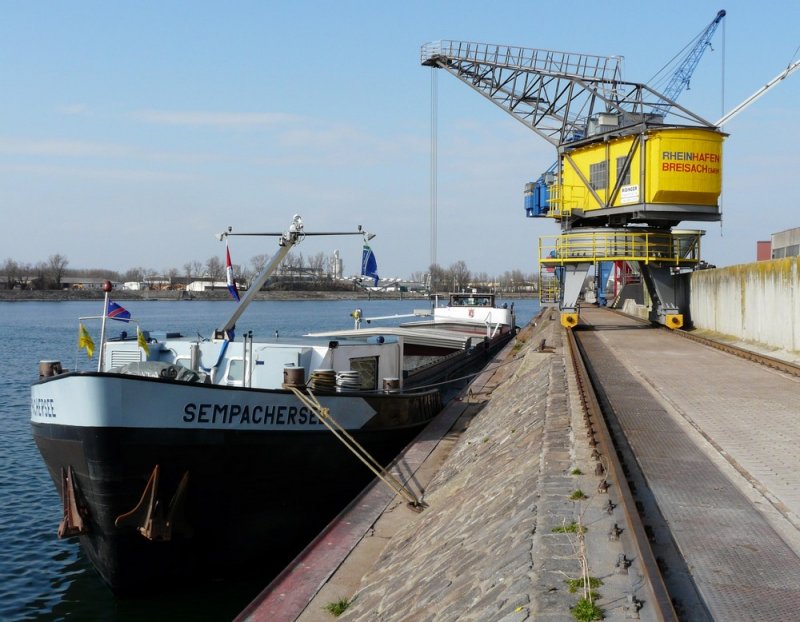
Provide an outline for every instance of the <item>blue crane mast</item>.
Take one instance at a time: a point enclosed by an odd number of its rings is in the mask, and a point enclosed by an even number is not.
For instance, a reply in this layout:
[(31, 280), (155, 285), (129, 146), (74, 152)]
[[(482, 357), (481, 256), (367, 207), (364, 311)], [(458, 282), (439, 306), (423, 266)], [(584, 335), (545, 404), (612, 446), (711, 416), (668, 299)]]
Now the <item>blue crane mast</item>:
[[(696, 42), (685, 56), (671, 76), (667, 85), (662, 92), (670, 101), (676, 101), (685, 88), (688, 88), (691, 78), (706, 49), (711, 46), (711, 40), (719, 24), (726, 14), (726, 10), (720, 10), (712, 22), (695, 38)], [(661, 114), (665, 117), (671, 107), (666, 105), (660, 108), (656, 106), (653, 112)]]
[[(672, 106), (671, 102), (676, 101), (684, 89), (688, 87), (691, 78), (712, 38), (719, 24), (726, 14), (726, 10), (720, 10), (707, 27), (688, 44), (691, 48), (682, 59), (669, 79), (666, 87), (661, 91), (666, 98), (653, 106), (650, 113), (666, 118)], [(534, 182), (526, 183), (524, 190), (524, 209), (527, 217), (546, 217), (550, 207), (550, 187), (555, 181), (558, 161), (550, 167)], [(576, 139), (581, 138), (579, 134)]]

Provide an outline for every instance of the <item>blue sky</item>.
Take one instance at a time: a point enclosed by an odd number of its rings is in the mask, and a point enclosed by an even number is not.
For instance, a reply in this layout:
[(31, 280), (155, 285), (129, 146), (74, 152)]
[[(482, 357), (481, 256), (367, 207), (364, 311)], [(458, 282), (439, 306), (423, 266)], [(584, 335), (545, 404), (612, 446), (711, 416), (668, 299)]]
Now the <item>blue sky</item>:
[[(373, 243), (382, 276), (405, 276), (429, 264), (430, 69), (419, 66), (420, 45), (431, 40), (456, 39), (624, 57), (624, 79), (645, 82), (706, 25), (721, 7), (729, 12), (680, 103), (712, 121), (772, 78), (794, 58), (800, 45), (800, 3), (771, 3), (768, 11), (751, 2), (569, 2), (561, 6), (540, 2), (304, 2), (2, 2), (0, 34), (0, 203), (5, 227), (0, 258), (34, 263), (60, 252), (73, 268), (107, 267), (118, 270), (139, 266), (161, 271), (225, 252), (212, 235), (230, 225), (239, 231), (283, 230), (298, 212), (310, 231), (353, 229), (359, 224), (378, 234)], [(524, 218), (522, 188), (550, 165), (556, 153), (549, 144), (449, 74), (438, 73), (438, 261), (444, 266), (463, 259), (471, 270), (498, 274), (511, 269), (536, 272), (537, 237), (559, 233), (553, 220)], [(704, 257), (713, 264), (726, 265), (755, 260), (755, 241), (800, 224), (796, 179), (800, 173), (800, 71), (728, 124), (724, 156), (723, 224), (682, 223), (685, 228), (705, 228)], [(340, 248), (347, 273), (357, 270), (361, 243), (354, 239), (307, 240), (299, 249), (305, 256)], [(233, 239), (231, 249), (235, 263), (274, 249), (271, 240)]]

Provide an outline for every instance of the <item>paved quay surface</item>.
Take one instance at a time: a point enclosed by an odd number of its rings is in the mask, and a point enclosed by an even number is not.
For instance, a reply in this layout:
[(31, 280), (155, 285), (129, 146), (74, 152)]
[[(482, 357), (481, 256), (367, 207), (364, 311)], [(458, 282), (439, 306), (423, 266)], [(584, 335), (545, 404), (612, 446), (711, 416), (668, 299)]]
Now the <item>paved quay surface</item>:
[(637, 324), (627, 318), (597, 309), (582, 310), (582, 320), (594, 326), (592, 330), (578, 333), (610, 402), (669, 532), (654, 539), (671, 538), (678, 545), (708, 612), (687, 608), (682, 615), (687, 620), (797, 620), (800, 609), (800, 522), (797, 515), (800, 510), (800, 452), (796, 451), (800, 433), (800, 379), (659, 330)]
[[(467, 410), (414, 479), (424, 488), (427, 508), (418, 515), (397, 501), (387, 509), (344, 563), (297, 619), (303, 622), (330, 622), (335, 618), (323, 608), (342, 598), (356, 598), (339, 620), (376, 621), (475, 621), (523, 622), (527, 620), (573, 620), (570, 610), (580, 596), (569, 592), (565, 580), (581, 576), (576, 536), (552, 531), (578, 520), (587, 526), (586, 549), (592, 575), (603, 579), (599, 601), (609, 621), (626, 619), (626, 597), (640, 587), (641, 579), (633, 567), (629, 574), (618, 574), (614, 567), (623, 543), (609, 543), (607, 534), (612, 524), (623, 521), (604, 510), (609, 496), (595, 494), (598, 476), (570, 474), (577, 465), (585, 472), (594, 471), (577, 391), (566, 365), (561, 330), (554, 313), (554, 321), (543, 320), (525, 329), (503, 363), (465, 400), (481, 408)], [(588, 492), (587, 501), (570, 501), (569, 495), (578, 488)], [(650, 619), (643, 609), (641, 619)]]
[(745, 482), (762, 496), (761, 503), (772, 507), (782, 518), (776, 521), (776, 526), (783, 530), (796, 552), (800, 553), (800, 470), (800, 378), (731, 356), (717, 350), (677, 338), (666, 342), (658, 340), (658, 331), (625, 330), (619, 316), (612, 316), (590, 308), (582, 314), (600, 329), (596, 334), (634, 376), (642, 381), (658, 399), (662, 400), (672, 416), (695, 434), (698, 442), (708, 449), (708, 454), (727, 463)]

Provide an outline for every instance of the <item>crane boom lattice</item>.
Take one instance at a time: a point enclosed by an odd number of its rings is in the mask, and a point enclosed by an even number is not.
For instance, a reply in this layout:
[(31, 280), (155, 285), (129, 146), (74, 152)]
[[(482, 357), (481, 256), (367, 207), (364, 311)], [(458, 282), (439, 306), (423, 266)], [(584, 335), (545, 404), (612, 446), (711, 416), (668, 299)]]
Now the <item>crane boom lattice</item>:
[(518, 120), (557, 147), (581, 139), (587, 135), (592, 117), (605, 113), (617, 115), (619, 130), (649, 122), (658, 123), (663, 122), (663, 115), (652, 115), (651, 110), (667, 107), (676, 109), (676, 113), (686, 124), (712, 127), (710, 123), (644, 84), (622, 81), (621, 76), (621, 57), (609, 57), (567, 52), (459, 41), (441, 41), (424, 45), (421, 51), (421, 64), (444, 69), (483, 95)]

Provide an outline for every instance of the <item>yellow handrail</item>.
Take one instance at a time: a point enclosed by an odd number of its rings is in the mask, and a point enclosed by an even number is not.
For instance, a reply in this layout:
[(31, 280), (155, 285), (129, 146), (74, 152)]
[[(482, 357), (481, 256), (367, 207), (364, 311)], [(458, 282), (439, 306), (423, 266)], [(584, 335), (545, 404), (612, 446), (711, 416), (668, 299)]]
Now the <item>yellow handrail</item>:
[(633, 261), (671, 263), (678, 265), (693, 265), (700, 261), (700, 232), (685, 233), (633, 231), (583, 232), (576, 231), (555, 236), (542, 236), (539, 241), (539, 263), (548, 266), (563, 265), (567, 263), (578, 263), (608, 261)]

